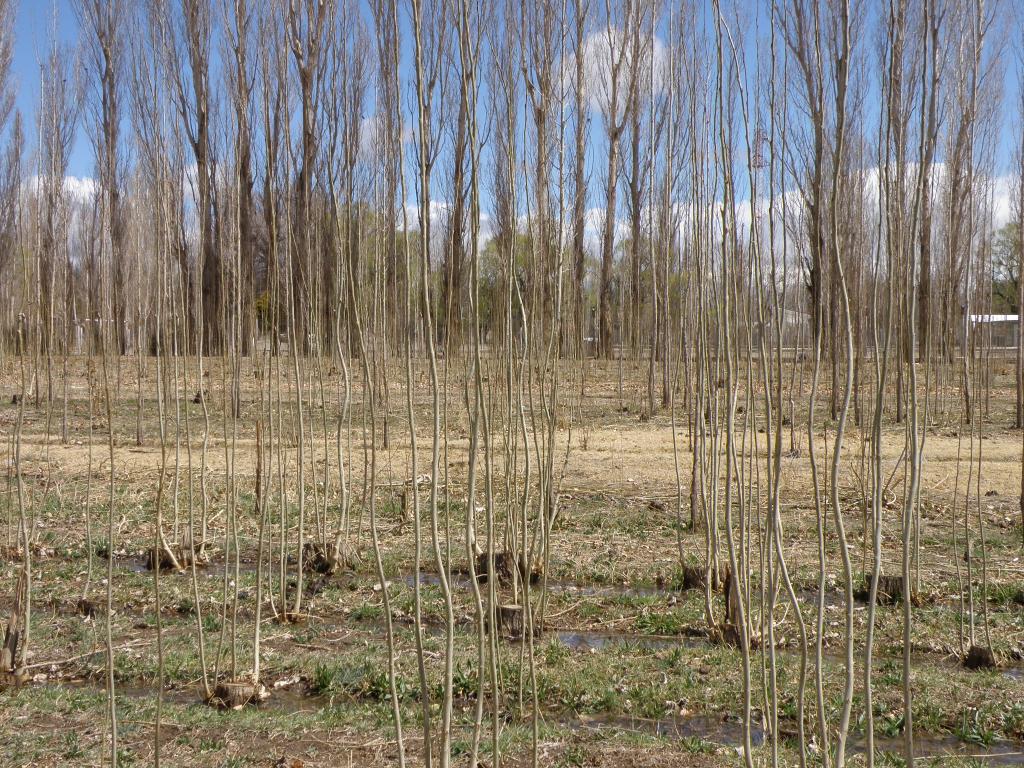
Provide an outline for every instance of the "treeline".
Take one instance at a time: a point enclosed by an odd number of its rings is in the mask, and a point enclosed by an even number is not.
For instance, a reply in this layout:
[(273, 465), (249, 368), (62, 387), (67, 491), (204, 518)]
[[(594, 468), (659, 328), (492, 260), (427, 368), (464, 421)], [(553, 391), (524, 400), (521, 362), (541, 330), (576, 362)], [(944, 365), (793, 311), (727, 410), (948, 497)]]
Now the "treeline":
[[(785, 293), (788, 346), (821, 347), (836, 392), (843, 349), (841, 275), (845, 274), (857, 367), (882, 342), (865, 309), (912, 265), (917, 340), (913, 351), (906, 333), (893, 340), (901, 355), (952, 361), (991, 328), (970, 318), (1020, 306), (1017, 172), (1005, 167), (1013, 107), (1003, 90), (1017, 19), (1009, 6), (936, 0), (871, 11), (883, 42), (854, 29), (848, 59), (828, 59), (840, 3), (797, 0), (763, 9), (773, 34), (748, 32), (744, 4), (713, 6), (637, 0), (470, 4), (462, 27), (458, 4), (271, 0), (76, 0), (77, 41), (53, 45), (40, 66), (38, 115), (12, 115), (11, 37), (14, 2), (4, 3), (3, 122), (8, 138), (0, 181), (4, 347), (30, 344), (42, 354), (98, 351), (105, 326), (120, 353), (156, 351), (154, 270), (164, 253), (178, 322), (164, 347), (211, 354), (293, 344), (303, 351), (354, 351), (357, 321), (387, 349), (424, 349), (428, 311), (435, 344), (459, 346), (476, 300), (485, 343), (531, 333), (543, 339), (557, 321), (560, 353), (651, 355), (666, 382), (672, 339), (694, 337), (686, 291), (704, 288), (710, 261), (733, 260), (736, 300), (775, 288)], [(65, 181), (75, 142), (90, 141), (95, 160), (93, 177), (74, 186)], [(730, 44), (716, 65), (712, 41), (718, 24), (732, 29)], [(407, 291), (426, 302), (408, 317), (397, 311)], [(786, 270), (770, 273), (765, 256), (785, 251)], [(832, 93), (844, 75), (843, 116)], [(744, 332), (758, 333), (758, 321), (747, 317)]]

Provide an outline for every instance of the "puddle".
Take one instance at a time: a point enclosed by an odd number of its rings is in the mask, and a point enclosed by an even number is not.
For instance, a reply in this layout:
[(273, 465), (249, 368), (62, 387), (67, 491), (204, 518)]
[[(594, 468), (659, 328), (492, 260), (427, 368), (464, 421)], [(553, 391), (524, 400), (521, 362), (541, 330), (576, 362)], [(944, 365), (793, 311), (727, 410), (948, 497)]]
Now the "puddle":
[(583, 596), (640, 597), (670, 597), (679, 594), (677, 590), (665, 588), (616, 585), (587, 585), (568, 581), (550, 580), (546, 583), (548, 591), (552, 593), (570, 594)]
[[(554, 638), (571, 649), (586, 652), (602, 650), (614, 646), (662, 650), (680, 647), (689, 648), (706, 648), (710, 642), (707, 638), (690, 635), (678, 635), (672, 636), (635, 634), (626, 632), (606, 632), (586, 630), (549, 630), (541, 638)], [(1024, 681), (1024, 666), (1009, 666), (998, 670), (1004, 678), (1015, 681)], [(776, 648), (776, 657), (799, 661), (800, 655), (797, 650), (787, 647)], [(842, 652), (827, 648), (824, 656), (842, 662), (846, 658)], [(934, 659), (914, 654), (914, 666), (936, 663)], [(897, 658), (877, 654), (873, 657), (876, 665), (888, 658)], [(863, 654), (858, 649), (857, 664), (861, 663)], [(954, 667), (960, 668), (959, 661), (954, 659), (952, 663)], [(752, 659), (761, 651), (752, 651)]]
[[(679, 740), (698, 739), (713, 744), (738, 749), (743, 745), (743, 725), (736, 717), (696, 714), (669, 715), (659, 718), (648, 718), (625, 715), (547, 715), (570, 730), (594, 732), (609, 731), (636, 733)], [(915, 756), (923, 760), (954, 757), (972, 759), (994, 766), (1024, 765), (1024, 745), (1005, 741), (986, 746), (967, 744), (950, 735), (944, 736), (915, 733)], [(300, 679), (293, 678), (280, 681), (285, 684), (278, 688), (268, 680), (268, 698), (255, 705), (254, 709), (290, 714), (297, 714), (345, 704), (348, 697), (341, 697), (336, 705), (332, 696), (308, 693), (305, 682)], [(165, 704), (206, 707), (197, 686), (164, 689), (163, 700)], [(116, 696), (121, 699), (155, 700), (155, 687), (139, 682), (115, 685)], [(48, 680), (42, 684), (70, 689), (86, 689), (101, 693), (105, 691), (105, 680), (89, 678), (70, 680)], [(876, 754), (890, 753), (896, 756), (902, 755), (904, 747), (902, 738), (875, 737)], [(867, 739), (861, 734), (853, 734), (848, 741), (849, 754), (864, 754)], [(765, 730), (752, 721), (750, 732), (753, 747), (762, 746), (766, 740)]]
[[(614, 646), (655, 649), (660, 650), (683, 646), (688, 647), (703, 647), (707, 643), (706, 639), (687, 636), (647, 635), (624, 632), (606, 632), (582, 629), (566, 630), (550, 628), (539, 635), (535, 640), (536, 645), (554, 640), (575, 651), (591, 652)], [(438, 623), (423, 621), (422, 628), (424, 635), (430, 637), (443, 637), (445, 633), (444, 627)], [(384, 634), (386, 627), (383, 621), (363, 622), (378, 628), (380, 633)], [(412, 629), (411, 621), (395, 620), (394, 627)], [(521, 638), (501, 636), (502, 640), (514, 644), (521, 642)], [(476, 625), (456, 623), (456, 631)]]
[[(156, 694), (156, 686), (149, 686), (139, 682), (133, 683), (115, 683), (115, 698), (141, 700), (150, 699), (155, 702)], [(76, 690), (87, 690), (105, 694), (106, 688), (106, 681), (98, 678), (80, 678), (68, 680), (48, 680), (44, 684)], [(162, 702), (182, 705), (195, 704), (202, 704), (197, 692), (187, 688), (164, 688)]]
[[(963, 759), (967, 758), (995, 766), (1024, 765), (1024, 751), (1022, 745), (1010, 742), (997, 742), (989, 746), (975, 745), (964, 743), (954, 736), (938, 736), (914, 732), (914, 759), (926, 760), (956, 757)], [(875, 742), (875, 754), (887, 753), (900, 758), (904, 753), (905, 746), (902, 737), (892, 738), (881, 738), (876, 735)], [(863, 735), (850, 736), (848, 743), (848, 751), (855, 754), (863, 754), (866, 750), (866, 739)]]
[[(684, 634), (672, 636), (635, 634), (627, 632), (606, 632), (591, 630), (560, 630), (553, 628), (544, 632), (543, 639), (554, 638), (572, 650), (581, 651), (596, 651), (612, 646), (647, 648), (662, 650), (677, 647), (702, 647), (709, 643), (707, 637)], [(597, 585), (558, 580), (547, 582), (548, 592), (592, 596), (613, 596), (670, 597), (677, 594), (675, 590), (641, 587)], [(118, 557), (114, 565), (137, 572), (150, 573), (144, 558)], [(224, 563), (198, 564), (197, 571), (201, 578), (223, 578), (225, 571)], [(472, 589), (472, 579), (466, 573), (451, 573), (448, 581), (453, 589)], [(1002, 667), (1000, 671), (1004, 678), (1016, 681), (1024, 681), (1024, 666)], [(422, 571), (418, 576), (422, 585), (435, 586), (440, 585), (440, 577), (436, 572)], [(826, 605), (845, 605), (844, 595), (829, 590), (826, 594)], [(799, 599), (816, 602), (817, 591), (802, 589), (797, 592)], [(914, 652), (917, 662), (922, 664), (935, 663), (934, 656)], [(405, 574), (399, 578), (407, 587), (412, 588), (416, 581), (416, 574)], [(443, 627), (430, 626), (428, 622), (424, 622), (424, 633), (443, 635)], [(246, 562), (239, 565), (241, 573), (256, 572), (255, 563)], [(790, 647), (778, 647), (777, 654), (799, 656), (798, 652)], [(841, 649), (825, 648), (825, 656), (841, 658), (843, 654)], [(890, 657), (876, 652), (876, 663)], [(403, 626), (405, 622), (396, 618), (395, 627)], [(860, 662), (861, 652), (858, 648), (857, 657)], [(190, 572), (187, 568), (183, 573), (187, 576)], [(783, 595), (779, 600), (789, 600)], [(954, 659), (952, 663), (958, 666), (958, 661)], [(486, 591), (486, 583), (480, 587)], [(229, 569), (234, 573), (234, 564)], [(384, 631), (382, 622), (379, 630)]]
[[(743, 744), (743, 726), (740, 721), (727, 716), (718, 717), (694, 714), (662, 717), (657, 719), (615, 715), (581, 715), (575, 718), (562, 718), (558, 721), (570, 729), (584, 731), (601, 731), (610, 730), (650, 735), (674, 739), (699, 739), (717, 745), (740, 749)], [(962, 742), (954, 736), (939, 736), (915, 733), (915, 758), (923, 760), (954, 757), (971, 759), (995, 766), (1024, 765), (1024, 749), (1022, 745), (1010, 742), (998, 742), (986, 747)], [(897, 756), (903, 755), (904, 745), (902, 738), (875, 737), (875, 755), (887, 753)], [(848, 737), (847, 748), (849, 754), (863, 754), (866, 750), (866, 738), (860, 734)], [(764, 745), (766, 738), (765, 731), (752, 721), (750, 732), (753, 747)]]
[[(586, 584), (570, 581), (549, 579), (546, 583), (547, 591), (552, 594), (570, 594), (582, 596), (613, 597), (621, 596), (638, 597), (670, 597), (678, 593), (674, 590), (651, 587), (635, 587), (620, 585), (606, 585)], [(448, 578), (450, 586), (460, 589), (472, 589), (472, 580), (469, 574), (452, 572)], [(440, 577), (436, 572), (421, 571), (419, 575), (420, 584), (434, 586), (440, 585)], [(400, 577), (407, 587), (413, 588), (417, 577), (410, 573)], [(540, 583), (531, 586), (531, 592), (535, 594), (540, 593)], [(486, 582), (481, 582), (481, 590), (486, 592)]]
[[(140, 557), (115, 556), (114, 565), (115, 569), (125, 570), (135, 573), (150, 573), (148, 566), (144, 558)], [(105, 572), (105, 565), (103, 569)]]
[(582, 630), (566, 631), (555, 630), (548, 633), (548, 637), (554, 636), (557, 640), (569, 648), (578, 651), (594, 651), (613, 646), (648, 648), (660, 650), (683, 646), (695, 646), (699, 644), (696, 639), (680, 636), (639, 635), (627, 633), (603, 632)]
[[(743, 743), (743, 727), (741, 722), (704, 715), (668, 716), (656, 719), (616, 715), (581, 715), (577, 718), (566, 718), (559, 722), (573, 730), (589, 731), (614, 730), (677, 739), (697, 739), (725, 746), (740, 747)], [(751, 743), (756, 747), (764, 743), (765, 735), (763, 730), (752, 724), (751, 729)]]
[[(117, 556), (113, 561), (116, 568), (134, 573), (153, 574), (144, 556)], [(235, 563), (226, 566), (223, 562), (197, 562), (196, 567), (197, 574), (201, 577), (209, 578), (218, 577), (223, 578), (225, 572), (233, 576), (235, 572)], [(244, 561), (238, 564), (238, 573), (243, 574), (255, 574), (257, 568), (255, 563)], [(191, 567), (187, 565), (180, 571), (165, 569), (160, 572), (164, 576), (191, 575)]]
[[(271, 683), (267, 688), (268, 698), (253, 705), (258, 709), (289, 713), (297, 713), (322, 709), (332, 704), (327, 697), (307, 694), (304, 683), (296, 682), (295, 684), (275, 689)], [(163, 703), (185, 706), (198, 706), (209, 708), (202, 698), (201, 686), (165, 688), (162, 697)], [(115, 698), (120, 699), (149, 700), (155, 703), (156, 697), (156, 687), (140, 682), (115, 684)], [(103, 694), (106, 690), (106, 680), (89, 678), (66, 680), (49, 680), (42, 684), (74, 690), (88, 690)]]
[[(465, 574), (455, 573), (451, 573), (448, 577), (449, 586), (453, 588), (464, 589), (468, 590), (472, 588), (472, 582), (469, 576)], [(441, 579), (439, 574), (433, 572), (421, 571), (419, 574), (419, 583), (424, 586), (441, 586)], [(411, 589), (415, 588), (416, 578), (415, 574), (410, 573), (401, 577), (404, 584)], [(481, 584), (481, 590), (486, 592), (486, 584)], [(375, 580), (375, 587), (379, 586), (379, 582)]]

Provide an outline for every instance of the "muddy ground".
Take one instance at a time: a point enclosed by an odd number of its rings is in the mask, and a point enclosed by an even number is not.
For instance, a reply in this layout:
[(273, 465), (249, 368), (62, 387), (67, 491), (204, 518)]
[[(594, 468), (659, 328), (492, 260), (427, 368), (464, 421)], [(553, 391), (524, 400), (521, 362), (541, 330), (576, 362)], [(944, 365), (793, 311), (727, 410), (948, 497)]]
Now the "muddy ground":
[[(344, 439), (354, 561), (332, 574), (306, 574), (301, 621), (281, 621), (280, 564), (259, 558), (254, 496), (259, 380), (247, 378), (236, 428), (223, 429), (226, 394), (216, 360), (209, 362), (203, 401), (194, 403), (197, 375), (179, 389), (180, 439), (161, 452), (152, 360), (143, 377), (142, 445), (136, 445), (138, 389), (133, 361), (124, 361), (112, 404), (115, 444), (111, 467), (104, 402), (89, 403), (84, 360), (72, 361), (66, 442), (62, 442), (63, 398), (11, 403), (19, 385), (15, 369), (0, 374), (0, 460), (11, 467), (11, 439), (20, 413), (23, 502), (36, 523), (28, 681), (0, 692), (0, 747), (5, 765), (100, 764), (109, 738), (104, 645), (110, 615), (121, 765), (152, 762), (158, 685), (157, 623), (164, 657), (160, 745), (164, 765), (392, 765), (398, 759), (387, 674), (386, 616), (370, 538), (362, 461), (368, 445), (356, 390)], [(706, 533), (689, 525), (689, 428), (685, 407), (646, 414), (643, 366), (627, 366), (621, 397), (615, 368), (592, 365), (580, 411), (566, 410), (556, 429), (561, 483), (540, 634), (499, 641), (503, 764), (528, 765), (534, 737), (542, 766), (736, 766), (742, 741), (740, 652), (708, 629), (707, 610), (720, 617), (726, 601), (691, 584), (681, 564), (701, 563)], [(1012, 429), (1012, 379), (998, 370), (983, 422), (962, 425), (951, 393), (934, 403), (925, 436), (919, 560), (911, 651), (918, 753), (941, 765), (1024, 763), (1024, 572), (1019, 504), (1021, 431)], [(393, 376), (388, 448), (380, 448), (375, 512), (392, 614), (405, 747), (412, 763), (423, 757), (422, 707), (413, 623), (415, 584), (421, 587), (427, 683), (434, 694), (441, 689), (446, 619), (438, 564), (428, 543), (416, 576), (414, 528), (400, 501), (412, 478), (408, 417), (400, 370)], [(444, 488), (439, 503), (444, 568), (453, 593), (456, 659), (454, 744), (462, 762), (469, 749), (478, 688), (476, 607), (464, 541), (468, 427), (455, 370), (449, 380)], [(784, 436), (782, 503), (784, 542), (800, 610), (813, 631), (818, 577), (815, 506), (806, 434), (806, 391), (801, 391)], [(340, 518), (336, 431), (341, 399), (335, 385), (321, 404), (306, 398), (308, 527), (332, 530)], [(873, 670), (877, 738), (883, 761), (898, 765), (902, 739), (902, 606), (896, 601), (878, 608)], [(781, 763), (797, 764), (799, 636), (788, 596), (778, 590), (774, 651), (761, 642), (752, 654), (754, 689), (773, 655), (780, 687), (778, 738)], [(209, 523), (202, 559), (193, 570), (160, 572), (160, 613), (145, 555), (153, 540), (160, 467), (165, 470), (165, 532), (180, 542), (190, 513), (199, 514), (205, 478)], [(843, 678), (845, 597), (834, 525), (826, 530), (827, 563), (822, 673), (830, 712), (838, 711)], [(259, 569), (268, 572), (261, 608), (261, 676), (269, 695), (259, 705), (224, 711), (206, 705), (198, 633), (203, 630), (207, 679), (251, 671)], [(860, 429), (854, 423), (847, 437), (839, 491), (858, 588), (866, 565)], [(898, 495), (904, 428), (888, 415), (884, 428), (886, 472), (896, 478), (883, 517), (883, 570), (898, 574), (901, 552)], [(0, 489), (4, 525), (0, 611), (8, 615), (24, 553), (17, 548), (18, 493), (13, 480)], [(747, 464), (744, 479), (756, 515), (737, 522), (756, 570), (767, 491), (757, 470)], [(863, 763), (862, 656), (867, 607), (862, 598), (854, 606), (857, 695), (851, 739), (852, 760)], [(430, 391), (418, 370), (414, 395), (420, 475), (430, 467)], [(973, 671), (962, 663), (969, 641), (969, 598), (973, 600), (975, 641), (990, 639), (999, 666)], [(293, 483), (297, 458), (293, 422), (282, 421), (280, 472)], [(239, 549), (224, 556), (231, 489), (225, 468), (231, 464), (236, 481)], [(738, 415), (751, 453), (766, 456), (764, 425)], [(758, 708), (750, 735), (758, 762), (768, 762), (767, 724)], [(503, 463), (497, 460), (495, 501), (500, 523), (515, 506), (504, 494)], [(821, 463), (834, 428), (821, 407), (815, 429)], [(114, 479), (114, 552), (106, 547), (111, 469)], [(535, 735), (527, 658), (535, 658), (538, 721)], [(225, 593), (238, 596), (237, 616), (220, 608)], [(107, 567), (113, 576), (112, 611), (106, 611)], [(814, 701), (808, 689), (805, 720), (812, 734)], [(294, 590), (295, 563), (286, 565), (285, 590)], [(285, 513), (294, 537), (295, 493)], [(268, 546), (277, 552), (279, 527), (270, 526)], [(502, 419), (495, 418), (493, 442), (502, 445)], [(974, 545), (965, 551), (965, 510)], [(501, 586), (502, 603), (523, 598)], [(756, 613), (764, 602), (759, 591), (749, 606)], [(280, 504), (271, 499), (271, 520), (279, 520)], [(488, 731), (482, 761), (491, 763)]]

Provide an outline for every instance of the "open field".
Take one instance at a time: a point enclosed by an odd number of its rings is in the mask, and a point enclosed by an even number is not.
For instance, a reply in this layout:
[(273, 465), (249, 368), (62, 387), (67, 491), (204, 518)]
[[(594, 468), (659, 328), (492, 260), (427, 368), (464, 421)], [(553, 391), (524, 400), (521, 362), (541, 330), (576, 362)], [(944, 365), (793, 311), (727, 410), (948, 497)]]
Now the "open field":
[[(143, 401), (141, 446), (136, 445), (137, 407), (134, 362), (125, 362), (115, 414), (112, 467), (99, 398), (91, 406), (84, 386), (70, 390), (67, 443), (60, 441), (63, 402), (10, 404), (17, 378), (10, 370), (1, 382), (5, 467), (19, 414), (23, 503), (33, 530), (31, 626), (25, 683), (0, 693), (3, 755), (9, 765), (97, 764), (107, 743), (106, 636), (111, 639), (122, 764), (147, 764), (152, 756), (158, 685), (157, 633), (162, 643), (161, 758), (172, 765), (275, 765), (283, 757), (311, 765), (385, 765), (397, 760), (388, 671), (387, 615), (372, 548), (363, 454), (372, 444), (359, 422), (361, 391), (353, 390), (344, 435), (348, 561), (330, 574), (307, 569), (301, 613), (284, 620), (284, 601), (295, 599), (298, 447), (287, 435), (275, 457), (290, 497), (282, 511), (272, 484), (262, 553), (255, 503), (256, 421), (262, 415), (257, 383), (244, 388), (239, 419), (225, 419), (217, 361), (209, 361), (205, 403), (179, 386), (179, 428), (191, 429), (162, 454), (157, 404)], [(682, 487), (677, 486), (670, 414), (639, 415), (643, 377), (627, 378), (621, 406), (613, 370), (594, 362), (580, 414), (554, 432), (561, 477), (547, 568), (531, 589), (537, 636), (496, 637), (500, 742), (505, 764), (528, 764), (534, 736), (544, 765), (734, 765), (743, 739), (741, 653), (707, 621), (726, 610), (723, 594), (694, 585), (684, 566), (705, 561), (705, 531), (690, 528), (687, 425), (676, 423)], [(972, 479), (972, 500), (980, 487), (985, 561), (983, 592), (979, 549), (973, 550), (975, 633), (989, 632), (998, 668), (965, 669), (963, 502), (967, 450), (955, 425), (936, 423), (927, 429), (921, 490), (920, 552), (911, 645), (917, 755), (944, 766), (1024, 761), (1024, 576), (1019, 508), (1020, 431), (1010, 429), (1010, 390), (996, 389), (982, 434), (984, 476)], [(416, 526), (402, 507), (413, 478), (405, 397), (395, 384), (387, 448), (378, 446), (375, 521), (393, 628), (395, 678), (409, 759), (422, 754), (422, 679), (431, 693), (435, 718), (444, 687), (447, 608), (430, 533), (428, 503), (421, 504), (421, 569), (416, 579)], [(479, 643), (491, 647), (479, 623), (465, 540), (468, 441), (455, 369), (439, 484), (439, 548), (452, 598), (453, 754), (468, 755), (480, 691)], [(783, 762), (796, 765), (797, 703), (792, 694), (801, 669), (800, 642), (788, 596), (752, 573), (747, 608), (759, 627), (769, 598), (775, 602), (774, 653), (761, 641), (750, 649), (753, 688), (763, 691), (770, 663), (780, 691), (777, 749)], [(815, 517), (807, 447), (798, 430), (794, 451), (785, 458), (781, 494), (783, 544), (813, 659), (818, 570)], [(306, 537), (321, 542), (342, 523), (335, 435), (342, 406), (334, 392), (323, 408), (307, 402)], [(883, 758), (899, 763), (902, 693), (902, 607), (896, 599), (877, 608), (873, 661), (876, 744)], [(827, 707), (840, 707), (845, 653), (845, 604), (835, 531), (827, 526), (821, 673)], [(221, 712), (203, 703), (203, 678), (251, 675), (257, 607), (261, 632), (259, 677), (268, 695), (259, 703)], [(839, 487), (858, 586), (867, 566), (855, 429)], [(161, 468), (165, 474), (164, 535), (170, 543), (185, 542), (189, 521), (197, 536), (194, 568), (149, 570)], [(7, 527), (0, 611), (8, 615), (25, 554), (18, 548), (18, 484), (9, 477), (2, 501)], [(747, 476), (756, 515), (733, 523), (755, 572), (763, 541), (764, 488)], [(883, 573), (899, 573), (900, 513), (888, 502), (883, 520)], [(420, 474), (430, 461), (430, 387), (419, 386), (415, 396)], [(859, 596), (853, 610), (857, 689), (861, 688), (867, 603)], [(754, 706), (750, 739), (761, 760), (769, 751), (764, 715)], [(886, 424), (886, 465), (892, 472), (902, 446), (902, 425)], [(511, 601), (510, 586), (478, 583), (482, 600)], [(863, 760), (863, 716), (851, 725), (851, 761)], [(114, 555), (105, 543), (112, 475)], [(419, 583), (422, 648), (417, 650), (415, 586)], [(803, 718), (809, 734), (816, 726), (810, 689)], [(495, 491), (496, 519), (503, 526), (508, 500)], [(492, 690), (481, 703), (485, 727), (494, 715)], [(203, 495), (208, 517), (205, 541), (198, 538)], [(142, 391), (156, 392), (152, 359)], [(106, 609), (107, 574), (113, 575), (109, 616)], [(496, 460), (495, 488), (506, 487)], [(429, 496), (429, 479), (420, 479), (420, 496)], [(484, 732), (482, 760), (492, 747)]]

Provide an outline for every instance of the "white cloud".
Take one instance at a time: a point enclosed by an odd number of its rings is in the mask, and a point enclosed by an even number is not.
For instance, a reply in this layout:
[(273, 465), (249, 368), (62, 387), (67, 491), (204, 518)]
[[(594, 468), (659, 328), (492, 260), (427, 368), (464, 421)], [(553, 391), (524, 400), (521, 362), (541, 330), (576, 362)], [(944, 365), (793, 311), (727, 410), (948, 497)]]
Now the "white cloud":
[[(608, 27), (590, 33), (583, 45), (586, 93), (591, 109), (598, 110), (607, 105), (610, 98), (613, 61), (622, 57), (619, 75), (619, 110), (623, 109), (630, 76), (633, 41), (627, 38), (620, 29)], [(667, 84), (670, 64), (666, 47), (658, 37), (644, 35), (641, 42), (639, 69), (639, 87), (642, 93), (648, 92), (653, 74), (655, 93), (661, 93)], [(568, 88), (573, 89), (575, 59), (564, 70)]]
[[(375, 112), (361, 119), (359, 141), (359, 150), (360, 158), (364, 161), (372, 161), (377, 155), (381, 154), (381, 150), (390, 139), (386, 132), (386, 124), (380, 112)], [(408, 125), (403, 124), (401, 143), (404, 148), (412, 139), (412, 131)]]
[(96, 195), (96, 181), (90, 177), (86, 177), (66, 176), (64, 182), (64, 189), (71, 199), (76, 201), (83, 202), (90, 200)]
[[(65, 176), (63, 185), (65, 194), (71, 203), (90, 201), (96, 193), (96, 181), (90, 177)], [(36, 175), (30, 177), (23, 182), (22, 187), (23, 192), (34, 193), (39, 190), (42, 178)]]
[(1016, 204), (1014, 200), (1015, 188), (1019, 181), (1010, 176), (1006, 175), (994, 177), (991, 181), (991, 212), (993, 228), (998, 229), (1009, 223), (1014, 217)]
[[(606, 212), (604, 207), (592, 207), (585, 212), (584, 217), (585, 224), (584, 226), (585, 240), (588, 250), (600, 249), (603, 237), (606, 218)], [(629, 224), (622, 218), (616, 220), (614, 237), (616, 243), (629, 234)]]

